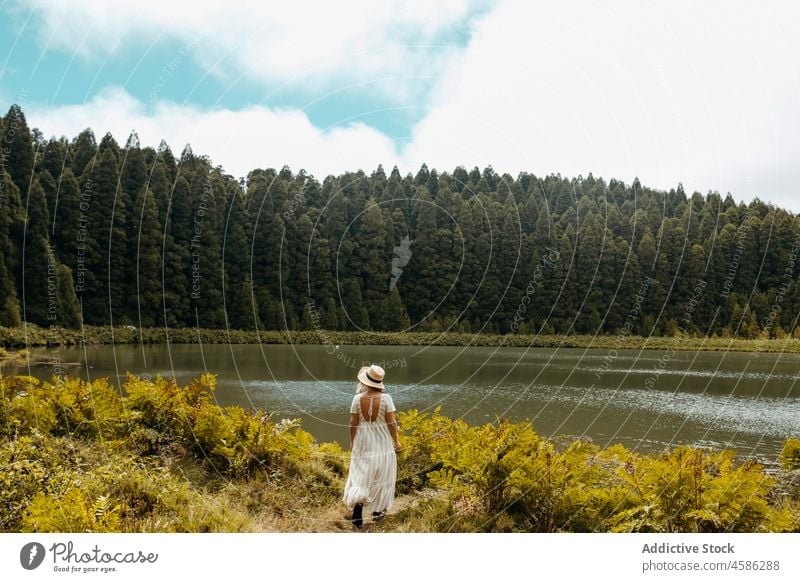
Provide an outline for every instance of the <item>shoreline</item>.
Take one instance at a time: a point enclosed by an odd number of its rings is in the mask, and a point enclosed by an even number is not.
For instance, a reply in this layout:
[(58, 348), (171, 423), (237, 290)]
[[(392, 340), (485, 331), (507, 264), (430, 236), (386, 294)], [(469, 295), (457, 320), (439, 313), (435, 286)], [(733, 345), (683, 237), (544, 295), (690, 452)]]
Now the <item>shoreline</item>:
[(586, 335), (481, 334), (449, 332), (365, 332), (320, 330), (304, 331), (273, 331), (179, 328), (151, 328), (133, 329), (125, 327), (85, 326), (81, 329), (50, 328), (29, 325), (18, 328), (0, 327), (0, 347), (17, 350), (35, 347), (56, 347), (60, 346), (169, 343), (174, 344), (270, 344), (353, 345), (424, 346), (562, 348), (602, 349), (611, 351), (630, 350), (695, 351), (800, 354), (800, 338), (747, 339), (714, 337), (683, 337), (615, 335), (590, 336)]

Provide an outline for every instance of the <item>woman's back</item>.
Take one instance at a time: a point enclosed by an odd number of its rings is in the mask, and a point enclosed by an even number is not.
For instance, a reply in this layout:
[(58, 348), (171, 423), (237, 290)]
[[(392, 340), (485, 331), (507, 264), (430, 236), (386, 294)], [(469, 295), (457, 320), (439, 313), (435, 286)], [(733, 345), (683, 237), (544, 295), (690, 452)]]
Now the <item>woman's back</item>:
[(384, 393), (375, 391), (371, 391), (357, 395), (361, 415), (360, 420), (364, 422), (384, 422), (385, 418)]
[(369, 391), (355, 395), (351, 405), (351, 413), (359, 413), (359, 428), (353, 443), (353, 452), (357, 454), (376, 453), (394, 453), (394, 444), (386, 420), (386, 414), (396, 410), (390, 395), (385, 393)]

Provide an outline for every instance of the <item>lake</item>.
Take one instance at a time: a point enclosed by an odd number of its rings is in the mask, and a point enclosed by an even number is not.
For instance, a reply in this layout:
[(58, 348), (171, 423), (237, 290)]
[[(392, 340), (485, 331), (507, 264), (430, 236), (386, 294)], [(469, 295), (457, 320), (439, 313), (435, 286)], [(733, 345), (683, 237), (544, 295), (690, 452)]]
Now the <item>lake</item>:
[[(681, 444), (736, 449), (743, 455), (774, 463), (784, 439), (800, 436), (800, 355), (727, 352), (623, 351), (573, 349), (395, 346), (261, 345), (162, 345), (99, 346), (30, 350), (36, 356), (59, 360), (65, 371), (86, 378), (108, 377), (116, 384), (123, 382), (126, 373), (173, 376), (183, 383), (205, 371), (217, 373), (219, 388), (214, 395), (219, 404), (263, 408), (283, 417), (302, 417), (304, 428), (320, 439), (347, 443), (348, 407), (354, 392), (356, 372), (363, 363), (378, 363), (386, 369), (386, 383), (398, 409), (430, 410), (440, 405), (444, 414), (473, 423), (491, 422), (500, 417), (531, 421), (539, 434), (585, 436), (602, 446), (617, 442), (640, 452), (653, 452)], [(26, 374), (49, 379), (56, 369), (53, 363), (39, 363), (29, 367), (4, 364), (2, 374)]]

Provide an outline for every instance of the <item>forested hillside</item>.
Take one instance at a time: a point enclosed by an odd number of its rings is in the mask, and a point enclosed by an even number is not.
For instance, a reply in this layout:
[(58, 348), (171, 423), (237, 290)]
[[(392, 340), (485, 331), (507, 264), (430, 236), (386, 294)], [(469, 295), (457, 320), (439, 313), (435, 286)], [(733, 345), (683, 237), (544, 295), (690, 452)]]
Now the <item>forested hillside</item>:
[(640, 184), (586, 177), (499, 175), (490, 168), (441, 172), (423, 166), (414, 176), (378, 168), (369, 174), (359, 171), (318, 179), (301, 171), (255, 169), (241, 182), (187, 146), (177, 158), (166, 144), (141, 148), (135, 133), (121, 146), (108, 133), (98, 141), (90, 129), (73, 138), (48, 139), (28, 126), (21, 108), (14, 105), (0, 123), (3, 156), (0, 171), (0, 326), (17, 326), (26, 321), (44, 326), (106, 325), (231, 327), (240, 329), (437, 330), (544, 333), (718, 334), (751, 338), (767, 334), (776, 338), (795, 331), (800, 304), (796, 262), (800, 245), (798, 217), (758, 201), (737, 204), (729, 195), (654, 191)]

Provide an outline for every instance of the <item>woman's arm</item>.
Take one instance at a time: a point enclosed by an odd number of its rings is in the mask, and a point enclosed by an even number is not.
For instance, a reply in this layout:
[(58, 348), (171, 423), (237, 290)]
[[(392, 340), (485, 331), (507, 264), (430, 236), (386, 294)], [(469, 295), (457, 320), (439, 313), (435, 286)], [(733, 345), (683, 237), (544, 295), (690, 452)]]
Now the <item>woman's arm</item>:
[(359, 422), (359, 417), (358, 413), (351, 413), (349, 426), (350, 438), (350, 447), (352, 451), (352, 449), (354, 440)]
[(398, 437), (397, 423), (394, 412), (387, 412), (385, 415), (385, 419), (394, 443), (394, 447), (397, 452), (401, 447)]

